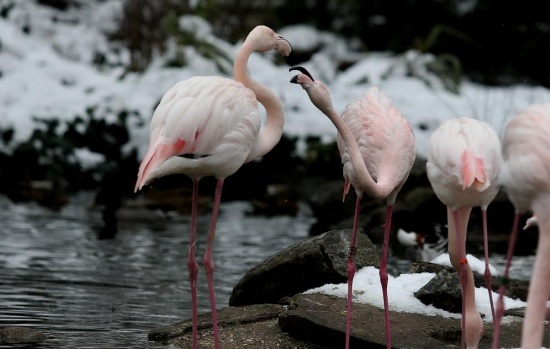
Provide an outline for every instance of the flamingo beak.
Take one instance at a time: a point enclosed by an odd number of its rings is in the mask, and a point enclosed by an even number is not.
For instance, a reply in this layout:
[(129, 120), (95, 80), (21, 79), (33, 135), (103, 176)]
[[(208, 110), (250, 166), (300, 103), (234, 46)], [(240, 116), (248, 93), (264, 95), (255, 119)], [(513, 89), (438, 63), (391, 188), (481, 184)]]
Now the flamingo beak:
[(311, 74), (310, 74), (308, 70), (303, 67), (299, 66), (297, 66), (289, 68), (289, 71), (293, 71), (294, 70), (299, 71), (304, 74), (308, 76), (312, 81), (315, 81)]

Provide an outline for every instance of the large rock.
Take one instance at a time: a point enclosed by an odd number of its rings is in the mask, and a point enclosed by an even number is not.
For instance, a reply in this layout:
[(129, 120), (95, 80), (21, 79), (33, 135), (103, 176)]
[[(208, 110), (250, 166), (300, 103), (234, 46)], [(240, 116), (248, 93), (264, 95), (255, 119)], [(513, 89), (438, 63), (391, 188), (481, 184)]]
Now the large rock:
[(443, 269), (425, 285), (416, 292), (413, 295), (426, 305), (433, 305), (434, 307), (446, 310), (450, 312), (459, 313), (461, 312), (462, 298), (461, 291), (461, 287), (456, 273), (452, 273), (445, 269)]
[[(226, 308), (218, 310), (221, 346), (225, 349), (260, 348), (265, 349), (294, 348), (313, 349), (344, 348), (346, 314), (343, 310), (346, 306), (346, 299), (320, 294), (300, 294), (292, 297), (288, 308), (274, 304)], [(391, 312), (392, 334), (392, 349), (428, 349), (437, 348), (460, 349), (460, 319), (401, 312)], [(384, 310), (365, 304), (355, 303), (352, 320), (351, 348), (385, 348)], [(148, 336), (151, 340), (186, 348), (191, 346), (191, 321), (187, 320), (179, 323), (152, 331)], [(501, 330), (501, 347), (506, 348), (518, 348), (520, 343), (521, 321), (503, 323)], [(199, 333), (198, 340), (200, 348), (214, 348), (210, 313), (199, 315)], [(484, 323), (484, 332), (479, 348), (484, 349), (491, 347), (493, 329), (491, 323)]]
[[(279, 324), (282, 331), (287, 333), (298, 339), (310, 342), (328, 348), (339, 348), (343, 347), (345, 336), (346, 314), (341, 310), (346, 308), (346, 299), (320, 294), (301, 294), (293, 297), (288, 310), (279, 315)], [(460, 348), (460, 319), (394, 311), (390, 313), (392, 336), (392, 348), (418, 349), (423, 348)], [(385, 326), (383, 310), (367, 304), (354, 303), (353, 308), (350, 344), (351, 348), (385, 348)], [(519, 335), (521, 331), (521, 321), (514, 321), (502, 325), (501, 336), (501, 344), (503, 348), (515, 348), (519, 346)], [(484, 330), (482, 339), (479, 345), (479, 349), (491, 347), (493, 329), (491, 323), (484, 323)]]
[[(411, 273), (421, 273), (426, 272), (435, 273), (436, 275), (433, 279), (415, 293), (415, 296), (425, 304), (431, 304), (441, 309), (447, 310), (452, 312), (457, 311), (456, 303), (461, 304), (460, 282), (457, 274), (452, 267), (426, 262), (417, 262), (412, 264), (411, 269)], [(509, 279), (507, 283), (507, 287), (506, 296), (524, 301), (526, 301), (529, 287), (529, 281)], [(492, 277), (491, 289), (496, 292), (499, 291), (503, 283), (502, 277), (496, 276)], [(486, 287), (484, 276), (474, 272), (474, 283), (476, 287)]]
[[(349, 251), (351, 230), (338, 230), (328, 232), (293, 245), (279, 252), (247, 272), (234, 288), (229, 301), (229, 306), (240, 306), (265, 303), (279, 303), (282, 298), (292, 296), (310, 289), (330, 283), (342, 283), (347, 281), (347, 258)], [(358, 230), (357, 252), (355, 258), (356, 268), (360, 269), (366, 266), (374, 266), (379, 267), (379, 253), (363, 231)]]
[[(221, 344), (224, 349), (259, 348), (265, 349), (286, 348), (318, 349), (323, 348), (342, 348), (344, 343), (346, 316), (346, 299), (322, 294), (302, 294), (306, 290), (327, 283), (344, 283), (347, 279), (346, 264), (350, 230), (328, 232), (294, 245), (273, 256), (249, 272), (235, 288), (233, 301), (245, 302), (249, 298), (255, 302), (277, 303), (281, 297), (294, 296), (287, 298), (288, 308), (278, 304), (257, 304), (245, 306), (223, 308), (218, 311)], [(401, 312), (390, 311), (393, 348), (460, 348), (460, 319)], [(382, 309), (366, 304), (354, 303), (352, 322), (351, 348), (385, 348), (384, 313)], [(148, 339), (189, 348), (191, 341), (191, 319), (152, 331)], [(501, 330), (501, 345), (505, 348), (517, 348), (520, 343), (522, 310), (506, 311), (506, 315), (516, 316), (516, 321), (509, 321), (503, 324)], [(420, 262), (413, 264), (412, 272), (432, 272), (440, 275), (451, 288), (459, 289), (457, 276), (452, 268), (430, 263)], [(378, 267), (378, 253), (362, 232), (359, 237), (359, 250), (357, 254), (358, 269), (371, 263)], [(214, 347), (210, 312), (199, 315), (199, 347)], [(491, 323), (485, 323), (480, 349), (491, 347), (493, 327)], [(423, 287), (423, 295), (426, 299), (444, 297), (438, 288)], [(527, 289), (528, 283), (511, 280), (510, 285)], [(484, 286), (484, 279), (476, 274), (476, 285)], [(495, 287), (500, 286), (500, 278), (495, 278)], [(340, 281), (326, 281), (334, 278)]]

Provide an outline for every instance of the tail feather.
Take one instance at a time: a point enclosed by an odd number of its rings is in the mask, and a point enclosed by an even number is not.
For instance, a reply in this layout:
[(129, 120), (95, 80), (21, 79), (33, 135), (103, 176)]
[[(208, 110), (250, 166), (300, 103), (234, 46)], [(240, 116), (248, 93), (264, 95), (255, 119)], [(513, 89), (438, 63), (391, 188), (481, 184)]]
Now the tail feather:
[(348, 193), (350, 188), (350, 184), (349, 180), (345, 180), (343, 195), (343, 202), (345, 202), (345, 199)]
[(485, 171), (483, 160), (477, 157), (472, 153), (470, 149), (466, 149), (462, 154), (461, 159), (461, 172), (463, 183), (462, 182), (463, 190), (470, 187), (474, 187), (476, 190), (481, 191), (487, 187)]
[(169, 158), (180, 153), (185, 146), (185, 141), (178, 139), (177, 143), (166, 145), (160, 144), (156, 146), (151, 146), (149, 149), (140, 165), (138, 173), (138, 178), (133, 192), (139, 191), (151, 178), (149, 178), (150, 173), (156, 169), (165, 161)]

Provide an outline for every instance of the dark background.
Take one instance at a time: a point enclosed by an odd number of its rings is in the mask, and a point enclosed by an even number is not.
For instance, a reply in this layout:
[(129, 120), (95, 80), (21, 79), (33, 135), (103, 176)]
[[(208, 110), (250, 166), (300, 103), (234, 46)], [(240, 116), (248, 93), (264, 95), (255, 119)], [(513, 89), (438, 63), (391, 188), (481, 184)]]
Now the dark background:
[[(358, 38), (366, 51), (390, 51), (397, 54), (413, 49), (438, 55), (453, 55), (460, 63), (464, 76), (483, 84), (498, 85), (525, 83), (539, 84), (550, 87), (550, 73), (547, 68), (550, 40), (550, 20), (545, 2), (536, 0), (514, 1), (485, 0), (481, 1), (437, 0), (374, 0), (370, 1), (352, 0), (333, 1), (327, 0), (297, 1), (293, 0), (273, 1), (267, 0), (245, 1), (200, 1), (198, 7), (192, 9), (187, 1), (165, 0), (154, 1), (126, 0), (127, 14), (118, 33), (114, 37), (119, 40), (124, 40), (131, 49), (139, 51), (146, 58), (149, 44), (162, 45), (163, 39), (170, 35), (166, 25), (172, 17), (187, 13), (200, 14), (212, 24), (216, 35), (232, 43), (246, 36), (252, 27), (261, 23), (277, 29), (294, 24), (307, 24), (321, 30), (333, 32), (349, 38)], [(70, 1), (50, 1), (57, 3), (70, 3)]]

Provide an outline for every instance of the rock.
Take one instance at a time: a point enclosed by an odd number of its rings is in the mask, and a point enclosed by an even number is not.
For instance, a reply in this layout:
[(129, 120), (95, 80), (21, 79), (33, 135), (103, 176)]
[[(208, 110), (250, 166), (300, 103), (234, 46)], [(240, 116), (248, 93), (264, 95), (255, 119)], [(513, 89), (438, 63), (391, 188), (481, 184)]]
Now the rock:
[(47, 338), (45, 334), (35, 329), (26, 327), (6, 327), (1, 329), (0, 330), (0, 344), (8, 344), (31, 343), (40, 343), (46, 340)]
[[(345, 313), (346, 299), (320, 294), (298, 294), (291, 298), (288, 308), (272, 304), (225, 308), (218, 311), (221, 346), (225, 349), (256, 348), (268, 349), (283, 348), (310, 349), (343, 348), (346, 317)], [(460, 319), (401, 312), (390, 312), (392, 327), (392, 348), (397, 349), (437, 348), (460, 349)], [(351, 343), (351, 348), (385, 348), (384, 310), (367, 304), (354, 303)], [(190, 347), (191, 339), (190, 319), (171, 326), (167, 326), (153, 331), (149, 335), (149, 339), (186, 348)], [(522, 321), (513, 321), (501, 325), (501, 347), (506, 348), (519, 348)], [(209, 312), (199, 316), (199, 348), (213, 348), (212, 326)], [(484, 333), (478, 349), (491, 348), (493, 328), (491, 323), (484, 323)]]
[[(347, 279), (346, 263), (351, 230), (340, 230), (327, 232), (294, 245), (276, 254), (248, 272), (235, 288), (230, 301), (230, 307), (218, 310), (220, 342), (224, 349), (251, 348), (273, 349), (280, 348), (313, 349), (342, 348), (345, 340), (346, 310), (346, 299), (322, 294), (302, 294), (303, 291), (329, 283), (345, 283)], [(390, 311), (390, 318), (392, 326), (392, 348), (414, 349), (419, 348), (460, 348), (460, 309), (452, 309), (452, 305), (441, 305), (445, 297), (447, 303), (461, 304), (458, 278), (453, 268), (426, 262), (413, 263), (411, 272), (431, 272), (437, 275), (422, 289), (423, 297), (431, 297), (432, 303), (440, 302), (438, 306), (457, 313), (456, 318)], [(354, 303), (352, 322), (351, 348), (384, 348), (385, 340), (384, 310), (368, 304)], [(191, 347), (191, 319), (149, 332), (149, 340), (186, 347)], [(523, 309), (507, 310), (505, 314), (515, 316), (501, 326), (501, 345), (505, 348), (519, 348), (521, 332)], [(356, 259), (358, 269), (368, 265), (379, 267), (378, 253), (366, 235), (361, 231)], [(213, 347), (211, 313), (199, 315), (199, 347)], [(479, 349), (491, 348), (493, 328), (491, 323), (485, 322), (483, 335)], [(510, 279), (509, 285), (514, 285), (518, 294), (528, 289), (528, 283)], [(481, 275), (475, 274), (476, 286), (485, 286), (485, 281)], [(496, 277), (494, 289), (500, 286), (501, 279)], [(248, 302), (253, 305), (236, 306)], [(453, 301), (449, 295), (456, 293)]]
[[(218, 311), (218, 321), (221, 346), (225, 349), (238, 348), (260, 348), (264, 349), (279, 348), (314, 349), (319, 347), (307, 342), (291, 337), (280, 330), (278, 323), (278, 316), (286, 310), (282, 305), (270, 304), (264, 304), (241, 307), (227, 307)], [(191, 333), (191, 319), (151, 331), (148, 337), (150, 341), (156, 341), (168, 345), (173, 345), (190, 349), (192, 340)], [(200, 348), (214, 348), (211, 317), (210, 313), (199, 315), (199, 334), (198, 343)]]
[[(439, 274), (443, 270), (449, 271), (458, 286), (459, 283), (458, 276), (452, 267), (426, 262), (416, 262), (412, 264), (410, 272), (413, 273), (421, 273), (426, 272)], [(526, 302), (529, 285), (529, 281), (509, 279), (506, 295), (511, 298), (518, 299)], [(495, 292), (499, 290), (503, 282), (502, 277), (493, 276), (491, 285), (491, 289)], [(478, 273), (474, 273), (474, 282), (477, 287), (486, 287), (486, 285), (484, 277)]]
[[(271, 304), (259, 304), (246, 307), (227, 307), (218, 311), (218, 325), (221, 327), (232, 326), (252, 322), (256, 322), (276, 318), (284, 309), (283, 305)], [(148, 336), (149, 340), (165, 342), (172, 338), (175, 338), (192, 332), (192, 319), (179, 322), (173, 325), (167, 326), (151, 331)], [(199, 315), (199, 329), (212, 328), (211, 313)]]
[[(509, 298), (519, 299), (526, 302), (529, 288), (529, 281), (517, 280), (509, 279), (506, 294)], [(501, 284), (503, 282), (499, 282), (499, 289)]]
[[(346, 304), (346, 299), (320, 294), (302, 294), (294, 296), (288, 310), (279, 315), (279, 323), (281, 330), (297, 338), (328, 347), (340, 348), (344, 342), (346, 318), (345, 312)], [(460, 348), (460, 319), (401, 312), (389, 312), (392, 326), (392, 348)], [(383, 310), (367, 304), (354, 303), (350, 344), (351, 348), (366, 348), (385, 347), (385, 335), (384, 314)], [(502, 325), (501, 346), (507, 348), (519, 347), (519, 333), (521, 333), (521, 321), (517, 321)], [(484, 322), (484, 333), (479, 348), (490, 348), (492, 343), (492, 325)]]
[[(341, 283), (347, 281), (347, 257), (350, 244), (351, 230), (338, 230), (328, 232), (293, 245), (279, 252), (247, 272), (234, 288), (229, 301), (229, 306), (239, 306), (266, 303), (279, 303), (281, 299), (329, 283)], [(363, 231), (359, 230), (358, 237), (357, 252), (355, 259), (357, 269), (367, 266), (374, 266), (379, 267), (379, 253)]]
[(426, 305), (432, 305), (437, 308), (446, 310), (450, 312), (457, 313), (461, 312), (462, 297), (460, 284), (456, 273), (450, 273), (447, 269), (443, 269), (425, 285), (416, 292), (413, 295)]

